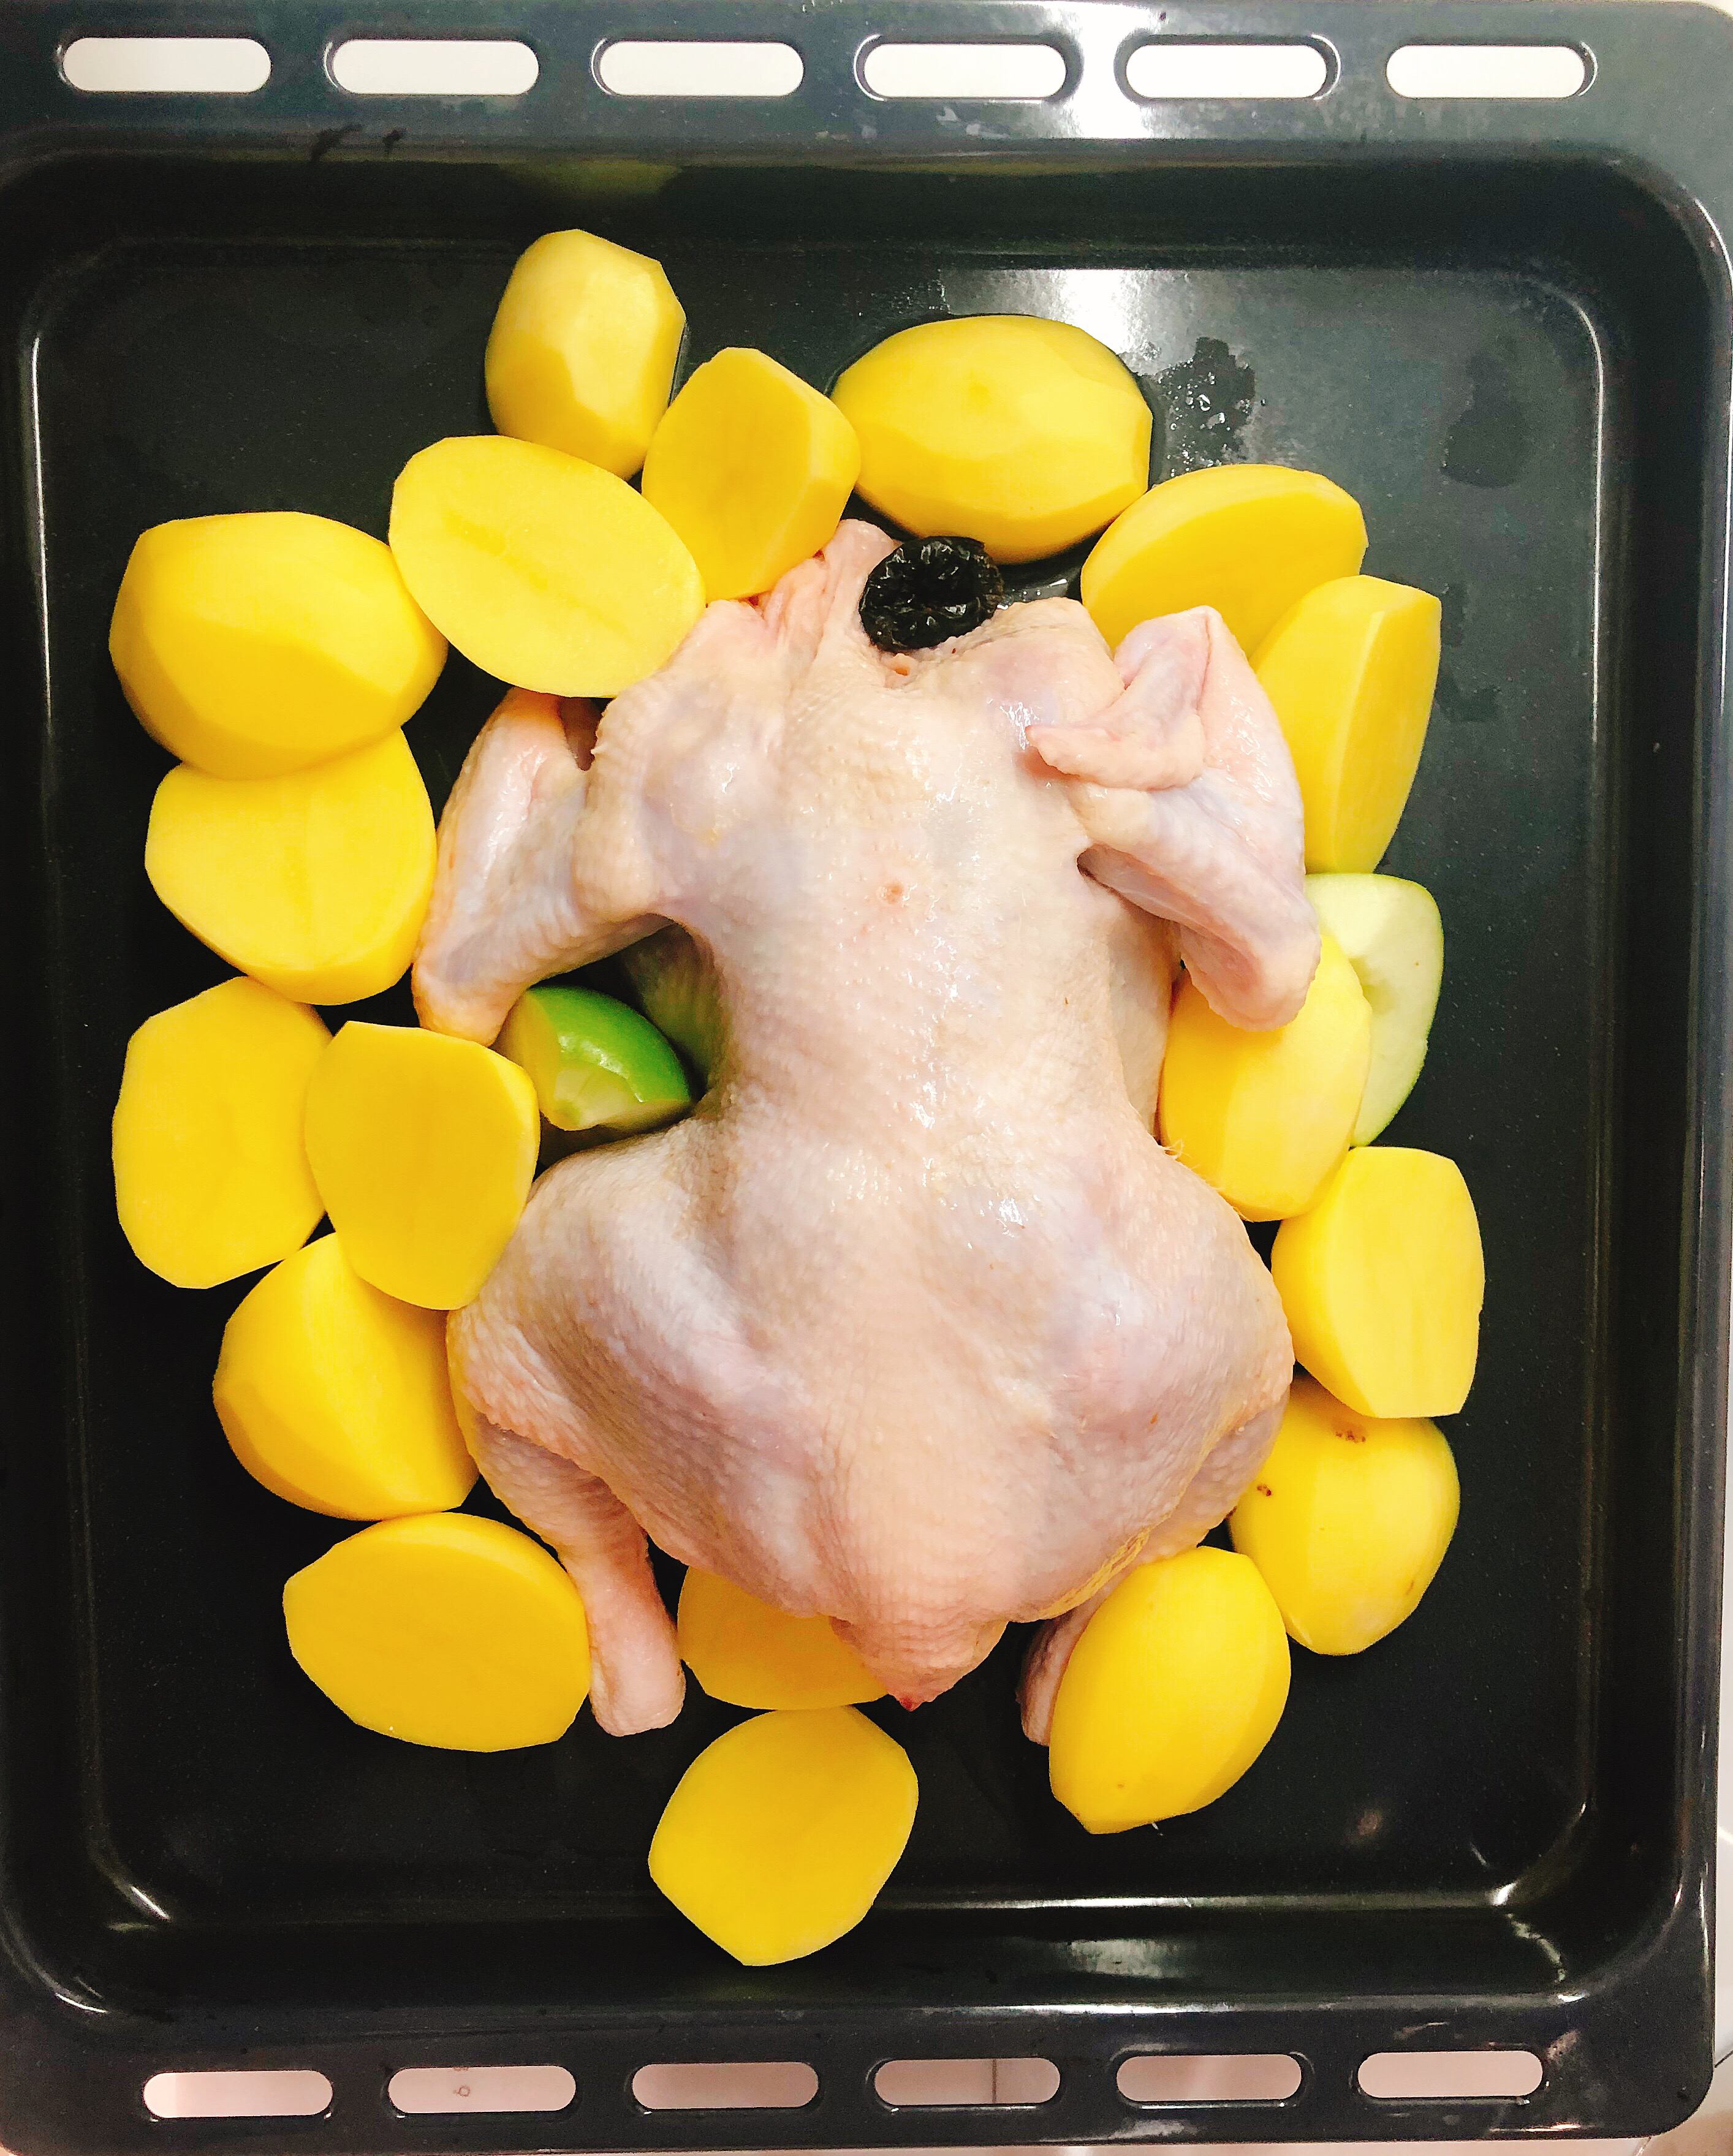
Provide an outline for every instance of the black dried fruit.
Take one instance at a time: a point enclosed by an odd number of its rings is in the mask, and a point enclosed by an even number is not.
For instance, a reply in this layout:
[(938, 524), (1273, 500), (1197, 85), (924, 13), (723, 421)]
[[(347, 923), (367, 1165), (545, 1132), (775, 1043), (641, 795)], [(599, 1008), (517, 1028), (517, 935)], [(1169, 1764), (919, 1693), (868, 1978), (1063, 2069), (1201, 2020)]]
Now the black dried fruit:
[(971, 631), (991, 618), (1003, 600), (1003, 581), (998, 567), (980, 542), (964, 536), (933, 536), (904, 542), (869, 574), (862, 593), (859, 615), (866, 635), (877, 648), (888, 652), (929, 648)]

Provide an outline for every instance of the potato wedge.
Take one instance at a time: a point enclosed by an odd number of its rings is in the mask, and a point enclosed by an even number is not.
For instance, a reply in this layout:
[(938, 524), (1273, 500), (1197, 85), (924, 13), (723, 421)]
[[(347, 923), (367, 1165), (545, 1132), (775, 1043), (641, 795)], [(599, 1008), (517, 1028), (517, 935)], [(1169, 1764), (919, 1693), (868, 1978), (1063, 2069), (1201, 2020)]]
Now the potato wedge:
[(1315, 585), (1357, 571), (1367, 543), (1364, 518), (1352, 497), (1323, 475), (1281, 466), (1245, 464), (1211, 467), (1165, 480), (1131, 504), (1103, 535), (1082, 566), (1082, 601), (1109, 644), (1115, 644), (1142, 620), (1203, 605), (1216, 607), (1244, 649), (1252, 653), (1295, 601)]
[(285, 1258), (307, 1240), (324, 1210), (306, 1155), (303, 1127), (308, 1086), (331, 1036), (317, 1014), (248, 978), (234, 978), (145, 1020), (129, 1042), (112, 1127), (113, 1163), (120, 1224), (140, 1262), (177, 1286), (209, 1287)]
[(153, 802), (144, 860), (147, 875), (159, 898), (185, 927), (234, 966), (296, 1002), (332, 1005), (369, 997), (393, 985), (409, 968), (432, 891), (435, 833), (426, 789), (402, 734), (394, 731), (373, 745), (316, 767), (272, 779), (222, 780), (181, 765), (164, 778)]
[(289, 1648), (305, 1674), (352, 1722), (389, 1738), (435, 1748), (489, 1752), (554, 1743), (571, 1725), (588, 1695), (590, 1665), (587, 1625), (579, 1592), (558, 1561), (532, 1537), (491, 1519), (448, 1512), (387, 1521), (342, 1540), (286, 1583), (283, 1599)]
[(110, 629), (110, 652), (127, 700), (146, 729), (182, 761), (220, 778), (259, 778), (290, 773), (348, 753), (399, 728), (421, 705), (444, 665), (447, 644), (412, 599), (388, 547), (368, 534), (330, 519), (289, 511), (188, 518), (152, 526), (136, 541), (121, 583)]

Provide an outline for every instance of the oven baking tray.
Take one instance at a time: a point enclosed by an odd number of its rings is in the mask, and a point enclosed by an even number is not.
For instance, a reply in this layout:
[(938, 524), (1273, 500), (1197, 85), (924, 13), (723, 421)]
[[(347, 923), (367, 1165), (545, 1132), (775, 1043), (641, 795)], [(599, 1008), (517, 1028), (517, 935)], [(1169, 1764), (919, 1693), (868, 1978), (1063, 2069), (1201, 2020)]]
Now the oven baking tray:
[[(8, 0), (0, 18), (0, 654), (8, 1135), (0, 1172), (6, 1406), (0, 1435), (0, 2141), (15, 2151), (599, 2149), (1638, 2133), (1684, 2116), (1707, 2080), (1720, 1457), (1728, 1350), (1728, 469), (1733, 23), (1691, 5), (1119, 4), (1119, 0)], [(1013, 1642), (948, 1698), (893, 1726), (920, 1770), (922, 1810), (908, 1856), (870, 1920), (814, 1960), (759, 1971), (729, 1964), (653, 1894), (643, 1857), (661, 1801), (728, 1712), (696, 1697), (671, 1731), (477, 1758), (399, 1748), (347, 1725), (295, 1672), (280, 1643), (280, 1582), (345, 1528), (280, 1505), (246, 1479), (219, 1440), (207, 1385), (233, 1290), (180, 1295), (132, 1263), (114, 1223), (106, 1129), (129, 1029), (221, 970), (152, 901), (140, 865), (147, 803), (166, 760), (127, 716), (104, 651), (111, 594), (136, 532), (167, 516), (293, 506), (383, 531), (392, 477), (416, 447), (484, 424), (479, 357), (504, 275), (530, 236), (580, 223), (661, 255), (689, 308), (688, 367), (723, 343), (760, 343), (821, 384), (887, 331), (944, 312), (1027, 311), (1077, 321), (1128, 357), (1158, 407), (1157, 472), (1237, 455), (1321, 468), (1365, 505), (1372, 570), (1444, 593), (1447, 644), (1436, 719), (1391, 866), (1438, 895), (1449, 957), (1430, 1064), (1392, 1135), (1457, 1157), (1481, 1209), (1489, 1281), (1480, 1376), (1453, 1431), (1464, 1481), (1460, 1535), (1417, 1617), (1364, 1658), (1297, 1661), (1292, 1706), (1257, 1770), (1201, 1815), (1093, 1841), (1054, 1805), (1012, 1708)], [(255, 95), (102, 96), (69, 87), (57, 56), (76, 34), (252, 34), (273, 64)], [(522, 38), (541, 71), (522, 97), (354, 97), (331, 77), (330, 51), (355, 35)], [(1310, 100), (1147, 103), (1127, 89), (1126, 55), (1154, 37), (1312, 44), (1328, 81)], [(1064, 57), (1060, 92), (1020, 104), (874, 98), (861, 55), (878, 39), (1044, 42)], [(596, 55), (615, 38), (780, 41), (805, 64), (793, 95), (728, 100), (609, 95)], [(1493, 42), (1576, 48), (1588, 86), (1560, 101), (1401, 99), (1384, 73), (1396, 45)], [(157, 2120), (140, 2090), (158, 2070), (316, 2066), (336, 2093), (312, 2119)], [(384, 2092), (403, 2066), (566, 2065), (578, 2094), (557, 2116), (402, 2116)], [(1374, 2102), (1355, 2077), (1370, 2052), (1499, 2046), (1535, 2052), (1545, 2077), (1525, 2099)], [(1039, 2056), (1060, 2068), (1058, 2094), (1026, 2108), (890, 2107), (871, 2079), (887, 2058)], [(1292, 2052), (1303, 2076), (1285, 2102), (1132, 2104), (1115, 2081), (1129, 2055)], [(807, 2061), (819, 2092), (796, 2110), (652, 2112), (630, 2091), (649, 2061)], [(438, 802), (494, 691), (456, 659), (409, 735)]]

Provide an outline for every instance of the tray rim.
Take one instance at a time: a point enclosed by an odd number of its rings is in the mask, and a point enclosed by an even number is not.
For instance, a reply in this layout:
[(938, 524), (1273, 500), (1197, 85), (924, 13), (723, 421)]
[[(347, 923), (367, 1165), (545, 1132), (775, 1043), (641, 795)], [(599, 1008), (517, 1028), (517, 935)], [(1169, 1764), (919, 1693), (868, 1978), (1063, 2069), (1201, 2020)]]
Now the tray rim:
[[(803, 51), (807, 80), (791, 99), (692, 113), (673, 100), (613, 100), (594, 80), (594, 59), (620, 19), (599, 0), (425, 0), (366, 11), (316, 0), (107, 0), (100, 18), (80, 0), (10, 0), (0, 18), (0, 187), (68, 156), (208, 150), (364, 154), (412, 123), (415, 156), (490, 145), (514, 157), (584, 145), (757, 162), (799, 154), (846, 162), (1163, 154), (1190, 162), (1245, 150), (1298, 162), (1329, 156), (1487, 163), (1540, 157), (1617, 164), (1675, 212), (1716, 295), (1704, 561), (1706, 588), (1728, 594), (1730, 394), (1733, 394), (1733, 148), (1722, 99), (1733, 78), (1733, 21), (1694, 0), (1417, 0), (1377, 9), (1349, 0), (1200, 0), (1175, 8), (1103, 0), (633, 0), (630, 35), (778, 37)], [(568, 2113), (401, 2116), (388, 2106), (383, 2082), (410, 2041), (423, 2064), (445, 2049), (417, 2015), (381, 2015), (305, 2043), (260, 2043), (239, 2016), (202, 2035), (150, 2027), (54, 1979), (0, 1908), (0, 2137), (19, 2154), (145, 2146), (342, 2149), (809, 2147), (1150, 2139), (1389, 2138), (1653, 2129), (1686, 2116), (1706, 2086), (1715, 1766), (1715, 1640), (1733, 1233), (1733, 1151), (1725, 1132), (1733, 1014), (1726, 621), (1708, 608), (1697, 660), (1701, 725), (1691, 1007), (1705, 1056), (1688, 1106), (1689, 1166), (1699, 1202), (1688, 1224), (1680, 1410), (1692, 1438), (1675, 1497), (1686, 1614), (1678, 1723), (1683, 1848), (1672, 1897), (1576, 1995), (1494, 2001), (1417, 1998), (1224, 2006), (1207, 2017), (1215, 2048), (1293, 2051), (1305, 2072), (1287, 2102), (1131, 2107), (1111, 2087), (1116, 2061), (1140, 2051), (1196, 2047), (1201, 2012), (1171, 2005), (1041, 2009), (1040, 2048), (1066, 2076), (1058, 2097), (1038, 2108), (892, 2111), (866, 2085), (885, 2057), (922, 2055), (926, 2009), (877, 2016), (719, 2015), (681, 2033), (681, 2058), (808, 2057), (821, 2068), (820, 2095), (800, 2112), (645, 2112), (628, 2094), (645, 2040), (605, 2022), (539, 2025), (536, 2053), (573, 2066), (580, 2096)], [(987, 146), (939, 126), (926, 107), (870, 101), (874, 137), (859, 135), (859, 59), (872, 44), (891, 38), (1036, 38), (1066, 53), (1067, 89), (1039, 107), (989, 108), (1004, 128)], [(1354, 2028), (1476, 2045), (1521, 2041), (1550, 2059), (1574, 2049), (1628, 2076), (1610, 2112), (1586, 2122), (1550, 2081), (1525, 2102), (1372, 2102), (1351, 2078), (1361, 2055), (1387, 2046)], [(334, 44), (364, 33), (520, 35), (538, 52), (544, 79), (524, 100), (352, 99), (335, 87), (326, 59)], [(1327, 94), (1292, 105), (1142, 105), (1124, 90), (1125, 52), (1158, 31), (1167, 37), (1262, 38), (1321, 44), (1333, 68)], [(55, 58), (73, 34), (260, 34), (274, 52), (271, 83), (247, 98), (92, 99), (64, 85)], [(1550, 105), (1406, 107), (1383, 89), (1383, 60), (1396, 44), (1429, 41), (1571, 44), (1589, 58), (1593, 80), (1580, 96)], [(136, 2094), (147, 2072), (242, 2063), (321, 2066), (337, 2091), (332, 2109), (311, 2120), (153, 2121)], [(1011, 2056), (1035, 2045), (1032, 2010), (969, 2009), (970, 2047)], [(1696, 1984), (1706, 2001), (1702, 2029), (1646, 2027), (1642, 2000)], [(522, 2037), (468, 2032), (460, 2064), (521, 2063)], [(1675, 80), (1652, 69), (1658, 48), (1672, 58)]]

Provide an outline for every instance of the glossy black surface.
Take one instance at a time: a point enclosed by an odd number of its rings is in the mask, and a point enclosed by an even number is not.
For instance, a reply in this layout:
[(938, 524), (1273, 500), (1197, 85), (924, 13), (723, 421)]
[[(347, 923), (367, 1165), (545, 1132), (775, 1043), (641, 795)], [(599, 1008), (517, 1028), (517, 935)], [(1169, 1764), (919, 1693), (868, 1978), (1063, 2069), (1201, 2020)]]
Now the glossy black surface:
[[(0, 2135), (10, 2146), (615, 2147), (1644, 2130), (1684, 2112), (1705, 2076), (1715, 1529), (1727, 1253), (1719, 1105), (1726, 1045), (1721, 669), (1728, 297), (1703, 233), (1733, 188), (1682, 97), (1664, 116), (1634, 93), (1648, 40), (1726, 84), (1728, 41), (1694, 9), (1593, 14), (1628, 143), (1653, 141), (1647, 178), (1580, 130), (1586, 99), (1527, 119), (1549, 156), (1370, 95), (1344, 59), (1341, 118), (1236, 114), (1204, 139), (1115, 142), (1098, 95), (1035, 157), (1026, 107), (987, 157), (887, 107), (886, 148), (827, 138), (815, 50), (792, 110), (604, 113), (387, 102), (326, 142), (329, 87), (280, 69), (266, 104), (115, 117), (90, 100), (0, 141), (0, 305), (16, 390), (0, 418), (0, 517), (14, 1116), (4, 1190), (8, 1370), (0, 1541)], [(1388, 1138), (1450, 1152), (1474, 1192), (1488, 1251), (1488, 1319), (1475, 1392), (1451, 1430), (1464, 1483), (1460, 1533), (1417, 1618), (1364, 1658), (1296, 1657), (1292, 1704), (1265, 1758), (1220, 1804), (1159, 1830), (1092, 1840), (1056, 1806), (1014, 1717), (1015, 1644), (933, 1707), (877, 1711), (920, 1770), (922, 1810), (906, 1861), (862, 1929), (810, 1963), (749, 1973), (725, 1962), (648, 1888), (643, 1851), (674, 1779), (732, 1713), (694, 1696), (675, 1729), (620, 1743), (589, 1722), (546, 1751), (473, 1759), (399, 1748), (345, 1723), (289, 1663), (276, 1601), (284, 1577), (346, 1530), (269, 1498), (232, 1461), (208, 1407), (208, 1374), (235, 1289), (182, 1295), (140, 1270), (114, 1225), (105, 1130), (129, 1030), (224, 970), (155, 904), (140, 865), (150, 794), (167, 762), (126, 713), (104, 651), (114, 585), (138, 530), (176, 515), (292, 506), (383, 531), (394, 473), (428, 439), (482, 428), (481, 344), (515, 251), (538, 230), (579, 222), (660, 255), (689, 311), (688, 369), (723, 343), (758, 344), (821, 384), (887, 331), (946, 312), (1029, 311), (1080, 322), (1127, 358), (1155, 404), (1157, 474), (1237, 455), (1323, 470), (1364, 504), (1372, 571), (1445, 595), (1446, 664), (1419, 780), (1386, 867), (1428, 884), (1447, 923), (1446, 984), (1425, 1075)], [(323, 2121), (147, 2125), (135, 2092), (159, 2066), (320, 2064), (340, 2090)], [(1403, 2044), (1520, 2043), (1543, 2054), (1548, 2080), (1525, 2102), (1372, 2106), (1351, 2083), (1360, 2056)], [(1134, 2049), (1298, 2051), (1310, 2071), (1291, 2105), (1134, 2110), (1113, 2092), (1113, 2061)], [(580, 2095), (559, 2120), (396, 2118), (378, 2093), (397, 2066), (494, 2060), (569, 2064)], [(865, 2086), (887, 2056), (1045, 2054), (1066, 2082), (1038, 2112), (892, 2112)], [(799, 2114), (644, 2115), (625, 2091), (651, 2059), (810, 2058), (821, 2095)], [(409, 735), (438, 803), (496, 690), (455, 658)], [(980, 7), (969, 18), (1097, 44), (1134, 9)], [(30, 116), (8, 68), (39, 64), (47, 8), (0, 19), (0, 125)], [(712, 34), (806, 34), (795, 12), (683, 10), (657, 19)], [(1195, 20), (1286, 35), (1324, 18), (1352, 59), (1351, 16), (1270, 8)], [(537, 42), (569, 56), (600, 17), (574, 7)], [(1575, 14), (1506, 4), (1496, 20), (1557, 36)], [(1019, 591), (1062, 588), (1074, 558), (1015, 572)], [(1491, 11), (1400, 10), (1463, 35)], [(306, 22), (286, 7), (260, 19), (277, 49)], [(854, 17), (820, 13), (833, 54)]]

